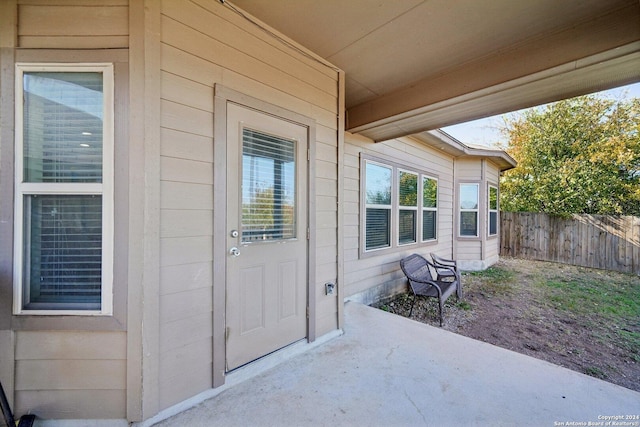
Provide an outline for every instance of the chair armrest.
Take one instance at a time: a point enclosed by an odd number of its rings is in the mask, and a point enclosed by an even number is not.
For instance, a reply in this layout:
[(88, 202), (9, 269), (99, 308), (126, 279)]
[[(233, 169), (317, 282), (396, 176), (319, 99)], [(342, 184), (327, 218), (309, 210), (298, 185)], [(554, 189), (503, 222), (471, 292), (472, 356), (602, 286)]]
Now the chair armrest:
[(446, 265), (442, 264), (444, 265), (437, 265), (435, 266), (436, 270), (447, 270), (451, 272), (454, 276), (458, 276), (456, 274), (456, 269), (454, 266), (450, 266)]
[(433, 263), (437, 266), (446, 266), (450, 267), (457, 268), (457, 261), (455, 260), (442, 258), (432, 253), (431, 256)]

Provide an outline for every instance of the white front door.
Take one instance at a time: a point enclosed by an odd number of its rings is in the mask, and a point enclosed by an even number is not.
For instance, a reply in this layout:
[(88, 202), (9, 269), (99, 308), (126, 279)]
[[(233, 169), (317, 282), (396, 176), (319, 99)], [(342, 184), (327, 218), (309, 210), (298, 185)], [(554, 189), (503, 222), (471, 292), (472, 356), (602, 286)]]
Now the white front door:
[(307, 249), (307, 165), (308, 127), (229, 102), (227, 106), (227, 222), (226, 303), (226, 371), (231, 370), (301, 339), (307, 337)]

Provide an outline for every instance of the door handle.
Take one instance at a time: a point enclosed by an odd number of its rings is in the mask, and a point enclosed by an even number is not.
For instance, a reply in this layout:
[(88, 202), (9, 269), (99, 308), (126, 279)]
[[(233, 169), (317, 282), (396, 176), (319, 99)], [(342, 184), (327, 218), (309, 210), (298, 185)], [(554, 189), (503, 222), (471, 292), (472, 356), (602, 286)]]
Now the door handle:
[(230, 255), (236, 257), (240, 256), (240, 252), (238, 248), (236, 247), (232, 247), (229, 251)]

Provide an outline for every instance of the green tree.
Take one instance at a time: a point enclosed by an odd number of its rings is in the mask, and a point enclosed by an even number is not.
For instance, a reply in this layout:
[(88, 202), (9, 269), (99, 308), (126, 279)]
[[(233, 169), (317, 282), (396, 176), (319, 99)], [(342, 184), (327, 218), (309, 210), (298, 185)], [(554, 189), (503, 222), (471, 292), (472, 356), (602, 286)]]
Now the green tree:
[(515, 119), (506, 119), (503, 131), (508, 138), (507, 152), (519, 163), (516, 168), (506, 172), (501, 180), (501, 206), (504, 211), (542, 212), (566, 217), (573, 213), (640, 215), (640, 99), (618, 101), (591, 95), (562, 101), (537, 109), (532, 109)]

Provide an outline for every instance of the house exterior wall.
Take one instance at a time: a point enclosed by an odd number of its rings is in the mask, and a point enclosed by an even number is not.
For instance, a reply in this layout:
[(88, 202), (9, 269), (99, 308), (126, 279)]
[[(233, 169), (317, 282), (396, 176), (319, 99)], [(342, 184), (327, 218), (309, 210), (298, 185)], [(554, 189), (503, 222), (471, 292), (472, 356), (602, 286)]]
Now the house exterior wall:
[(324, 295), (324, 282), (335, 282), (337, 273), (337, 142), (338, 76), (337, 72), (288, 48), (218, 2), (210, 0), (184, 1), (166, 0), (161, 5), (161, 94), (160, 291), (159, 410), (163, 409), (212, 387), (212, 338), (216, 347), (212, 324), (215, 307), (212, 296), (216, 282), (216, 273), (213, 269), (213, 241), (216, 237), (212, 229), (214, 209), (213, 197), (214, 187), (214, 87), (220, 85), (308, 117), (316, 122), (315, 158), (315, 183), (316, 245), (314, 288), (317, 304), (315, 312), (316, 332), (321, 335), (337, 328), (337, 297)]
[[(3, 359), (0, 363), (0, 378), (16, 413), (32, 411), (45, 418), (126, 418), (126, 258), (117, 261), (114, 266), (114, 314), (110, 319), (87, 318), (77, 321), (68, 317), (51, 318), (32, 316), (12, 316), (13, 227), (13, 205), (14, 147), (14, 62), (113, 62), (116, 82), (115, 97), (120, 106), (116, 108), (116, 138), (120, 143), (115, 153), (120, 175), (114, 182), (119, 192), (114, 203), (117, 214), (125, 213), (128, 190), (126, 168), (128, 154), (127, 150), (128, 44), (128, 0), (113, 1), (108, 4), (89, 1), (59, 1), (40, 2), (8, 0), (2, 2), (0, 10), (0, 168), (2, 176), (0, 188), (2, 233), (0, 265), (0, 344)], [(127, 230), (126, 221), (115, 227), (116, 250), (126, 252)]]
[(214, 86), (219, 85), (307, 117), (316, 122), (311, 182), (316, 195), (310, 202), (316, 221), (312, 232), (313, 296), (316, 305), (310, 311), (316, 337), (336, 329), (339, 321), (338, 295), (325, 295), (324, 284), (338, 280), (338, 168), (340, 105), (344, 104), (344, 83), (340, 81), (340, 71), (273, 37), (216, 0), (109, 0), (97, 2), (92, 0), (53, 1), (3, 0), (0, 5), (0, 199), (13, 200), (14, 62), (113, 62), (116, 76), (115, 141), (115, 215), (114, 316), (108, 318), (12, 316), (12, 239), (13, 209), (10, 202), (0, 204), (2, 234), (0, 270), (0, 378), (16, 413), (32, 412), (45, 419), (125, 419), (136, 422), (212, 387), (212, 354), (217, 351), (214, 336), (214, 287), (218, 284), (213, 266), (213, 211), (225, 206), (214, 206)]
[(500, 169), (496, 164), (487, 159), (469, 158), (460, 158), (455, 161), (456, 190), (463, 183), (479, 184), (478, 237), (464, 237), (459, 235), (459, 200), (455, 198), (454, 209), (454, 249), (455, 257), (459, 262), (462, 269), (469, 270), (482, 270), (497, 262), (499, 255), (499, 232), (494, 236), (488, 236), (488, 190), (489, 184), (499, 188)]
[[(374, 302), (382, 296), (387, 296), (405, 289), (406, 281), (399, 265), (399, 260), (412, 253), (419, 253), (428, 257), (430, 252), (434, 252), (444, 257), (452, 257), (453, 227), (453, 217), (452, 213), (454, 192), (453, 186), (454, 164), (453, 157), (410, 138), (401, 138), (379, 143), (375, 143), (368, 138), (347, 133), (345, 139), (344, 178), (344, 200), (345, 298), (369, 304)], [(438, 212), (437, 241), (420, 243), (363, 255), (360, 247), (361, 243), (362, 223), (364, 217), (361, 211), (361, 157), (363, 156), (370, 156), (428, 174), (438, 179)]]

